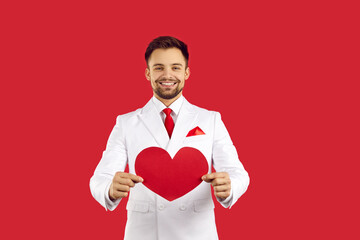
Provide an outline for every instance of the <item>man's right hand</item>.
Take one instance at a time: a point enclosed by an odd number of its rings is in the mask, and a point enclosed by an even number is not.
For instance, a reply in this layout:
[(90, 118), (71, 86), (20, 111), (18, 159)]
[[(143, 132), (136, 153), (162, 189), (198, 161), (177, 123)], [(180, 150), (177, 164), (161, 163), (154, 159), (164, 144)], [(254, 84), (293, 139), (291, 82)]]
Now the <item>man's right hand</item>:
[(142, 178), (136, 175), (130, 173), (122, 172), (117, 172), (114, 177), (111, 184), (109, 191), (109, 198), (113, 201), (117, 199), (127, 197), (131, 187), (134, 187), (136, 183), (140, 182), (144, 182)]

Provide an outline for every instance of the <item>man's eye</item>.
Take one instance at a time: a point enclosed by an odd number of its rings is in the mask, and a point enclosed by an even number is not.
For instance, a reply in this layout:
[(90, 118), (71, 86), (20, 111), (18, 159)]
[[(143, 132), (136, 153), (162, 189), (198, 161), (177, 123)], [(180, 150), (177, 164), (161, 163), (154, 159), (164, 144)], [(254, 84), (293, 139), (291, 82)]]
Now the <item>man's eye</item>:
[(180, 70), (180, 67), (173, 67), (174, 70)]
[(157, 68), (154, 69), (156, 70), (162, 70), (162, 68), (161, 67), (157, 67)]

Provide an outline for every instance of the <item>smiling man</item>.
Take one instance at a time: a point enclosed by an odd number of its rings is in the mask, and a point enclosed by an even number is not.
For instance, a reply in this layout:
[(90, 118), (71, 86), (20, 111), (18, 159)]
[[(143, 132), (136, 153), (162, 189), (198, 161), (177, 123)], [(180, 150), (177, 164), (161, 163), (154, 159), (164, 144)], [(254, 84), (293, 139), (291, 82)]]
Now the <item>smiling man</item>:
[[(110, 135), (105, 151), (90, 181), (90, 187), (93, 197), (108, 210), (114, 210), (122, 199), (130, 194), (127, 206), (128, 216), (124, 239), (136, 240), (177, 239), (185, 240), (218, 239), (215, 222), (214, 209), (211, 193), (211, 185), (214, 190), (215, 197), (223, 207), (231, 207), (246, 190), (249, 184), (249, 177), (239, 159), (235, 148), (218, 112), (209, 111), (191, 104), (183, 97), (182, 92), (186, 81), (190, 75), (188, 63), (189, 56), (186, 44), (176, 38), (165, 36), (154, 39), (149, 45), (145, 53), (145, 58), (147, 65), (145, 76), (150, 82), (153, 92), (153, 96), (143, 108), (117, 117), (116, 124)], [(123, 172), (127, 164), (129, 168), (129, 173)], [(176, 161), (176, 168), (171, 168), (173, 162), (168, 161)], [(211, 173), (212, 165), (216, 171)], [(146, 177), (136, 174), (142, 172)]]
[[(186, 81), (189, 77), (190, 72), (187, 60), (180, 49), (175, 47), (171, 48), (160, 48), (156, 49), (151, 52), (151, 57), (149, 54), (151, 50), (149, 48), (145, 55), (148, 66), (145, 71), (145, 76), (151, 83), (155, 97), (161, 101), (167, 106), (168, 106), (180, 97)], [(188, 53), (185, 52), (185, 54), (188, 58)]]

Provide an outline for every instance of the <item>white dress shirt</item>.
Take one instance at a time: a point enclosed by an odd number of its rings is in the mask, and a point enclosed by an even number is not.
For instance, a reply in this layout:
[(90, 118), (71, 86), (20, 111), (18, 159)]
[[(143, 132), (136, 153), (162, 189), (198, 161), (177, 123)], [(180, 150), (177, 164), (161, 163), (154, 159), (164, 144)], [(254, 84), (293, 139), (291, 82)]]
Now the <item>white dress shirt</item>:
[[(176, 124), (176, 121), (180, 110), (184, 100), (184, 97), (181, 95), (178, 99), (173, 102), (168, 108), (169, 108), (172, 110), (171, 114), (170, 114), (174, 121), (174, 124)], [(161, 101), (154, 96), (153, 95), (152, 100), (161, 117), (164, 123), (166, 115), (163, 111), (166, 107), (167, 108)]]

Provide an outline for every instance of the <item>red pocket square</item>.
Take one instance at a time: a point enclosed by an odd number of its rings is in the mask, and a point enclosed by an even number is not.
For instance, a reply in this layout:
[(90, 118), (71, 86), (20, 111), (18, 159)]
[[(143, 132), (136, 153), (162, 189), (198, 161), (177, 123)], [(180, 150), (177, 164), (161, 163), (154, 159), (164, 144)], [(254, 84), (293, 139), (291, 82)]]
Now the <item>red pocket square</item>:
[(201, 135), (205, 135), (205, 134), (199, 127), (195, 127), (195, 128), (189, 131), (186, 137)]

